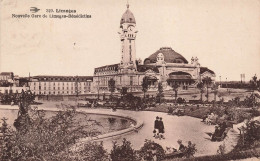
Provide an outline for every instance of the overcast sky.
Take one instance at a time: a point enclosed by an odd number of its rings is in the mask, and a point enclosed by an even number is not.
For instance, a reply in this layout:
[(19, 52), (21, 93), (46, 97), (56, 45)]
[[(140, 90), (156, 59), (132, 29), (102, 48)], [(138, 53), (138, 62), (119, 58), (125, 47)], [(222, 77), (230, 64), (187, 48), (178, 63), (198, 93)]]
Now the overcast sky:
[[(120, 41), (118, 33), (121, 17), (126, 9), (126, 0), (41, 0), (1, 0), (1, 27), (0, 25), (1, 42), (0, 71), (11, 71), (20, 76), (28, 76), (29, 71), (33, 75), (93, 75), (95, 67), (112, 64), (120, 62)], [(222, 80), (240, 80), (240, 74), (245, 73), (247, 81), (255, 74), (260, 77), (260, 0), (155, 0), (129, 0), (130, 8), (134, 15), (137, 23), (136, 57), (143, 60), (156, 51), (161, 47), (172, 47), (172, 49), (181, 54), (190, 62), (191, 56), (197, 56), (201, 65), (209, 68), (215, 72), (217, 76), (216, 81), (221, 76)], [(78, 14), (88, 14), (93, 17), (89, 19), (77, 19), (31, 18), (23, 19), (11, 18), (12, 14), (30, 14), (30, 7), (36, 7), (41, 9), (37, 14), (46, 14), (46, 9), (71, 9), (76, 10)]]

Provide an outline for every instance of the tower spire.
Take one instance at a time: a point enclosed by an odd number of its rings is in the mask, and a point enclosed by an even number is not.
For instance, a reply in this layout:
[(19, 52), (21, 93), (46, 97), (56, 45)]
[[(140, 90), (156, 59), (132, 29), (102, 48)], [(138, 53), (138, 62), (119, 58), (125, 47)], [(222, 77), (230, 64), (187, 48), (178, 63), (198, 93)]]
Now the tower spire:
[(127, 9), (129, 8), (129, 4), (128, 0), (127, 1), (127, 5), (126, 3)]

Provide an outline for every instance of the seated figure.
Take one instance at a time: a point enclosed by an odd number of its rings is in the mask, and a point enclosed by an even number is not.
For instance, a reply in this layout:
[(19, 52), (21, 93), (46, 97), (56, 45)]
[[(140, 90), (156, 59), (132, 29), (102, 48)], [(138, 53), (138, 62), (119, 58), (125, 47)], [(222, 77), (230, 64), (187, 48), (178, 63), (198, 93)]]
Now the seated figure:
[(213, 141), (217, 141), (217, 137), (221, 136), (220, 135), (220, 129), (218, 125), (216, 127), (215, 125), (215, 130), (213, 134), (212, 135), (211, 140)]
[(179, 145), (179, 149), (177, 150), (181, 152), (185, 151), (185, 147), (182, 143), (182, 140), (178, 140), (177, 142)]

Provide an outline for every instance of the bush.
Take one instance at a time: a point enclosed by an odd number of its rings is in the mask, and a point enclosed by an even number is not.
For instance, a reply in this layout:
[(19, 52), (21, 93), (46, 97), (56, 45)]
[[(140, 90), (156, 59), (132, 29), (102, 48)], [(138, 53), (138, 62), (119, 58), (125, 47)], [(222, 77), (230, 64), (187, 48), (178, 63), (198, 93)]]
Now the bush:
[(237, 145), (236, 146), (233, 151), (238, 151), (245, 150), (253, 148), (259, 148), (260, 146), (260, 122), (258, 121), (251, 120), (247, 121), (245, 126), (242, 126), (241, 130), (241, 134)]
[[(30, 109), (30, 124), (22, 124), (22, 127), (17, 130), (12, 130), (10, 127), (6, 132), (7, 137), (3, 140), (3, 150), (0, 151), (0, 158), (3, 160), (72, 160), (74, 154), (70, 151), (69, 147), (75, 144), (78, 139), (84, 137), (95, 136), (101, 132), (95, 130), (96, 122), (90, 121), (84, 122), (84, 125), (81, 125), (75, 118), (77, 114), (75, 110), (68, 109), (64, 111), (60, 111), (54, 116), (50, 118), (45, 118), (45, 112), (34, 109)], [(100, 155), (96, 156), (97, 153), (90, 153), (93, 155), (89, 157), (95, 157), (99, 158)], [(95, 144), (90, 146), (95, 147)]]
[(139, 157), (145, 160), (149, 160), (147, 161), (153, 160), (154, 157), (156, 157), (157, 161), (163, 160), (165, 157), (165, 152), (161, 145), (158, 144), (150, 140), (145, 140), (145, 144), (143, 146), (140, 150), (139, 153)]
[(116, 141), (114, 142), (113, 143), (113, 147), (111, 151), (110, 156), (112, 160), (113, 161), (136, 161), (138, 159), (136, 151), (132, 148), (131, 143), (124, 138), (122, 144), (123, 145), (118, 145)]
[(184, 152), (184, 156), (187, 158), (193, 157), (194, 155), (197, 151), (196, 144), (192, 144), (190, 140), (188, 143), (188, 146), (185, 148)]
[[(101, 144), (94, 142), (87, 142), (86, 144), (85, 142), (81, 148), (76, 150), (77, 151), (71, 151), (71, 156), (74, 156), (70, 158), (70, 160), (83, 161), (104, 161), (109, 160), (109, 157), (107, 152), (104, 148), (103, 146), (103, 142), (99, 143)], [(64, 158), (60, 159), (63, 160), (64, 160)]]

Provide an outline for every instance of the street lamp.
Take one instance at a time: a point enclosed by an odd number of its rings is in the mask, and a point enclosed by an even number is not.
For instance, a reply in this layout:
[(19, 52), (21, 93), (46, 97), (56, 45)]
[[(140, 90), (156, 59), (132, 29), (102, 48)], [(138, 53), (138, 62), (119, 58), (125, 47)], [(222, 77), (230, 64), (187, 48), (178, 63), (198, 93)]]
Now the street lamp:
[(98, 78), (98, 82), (97, 80), (98, 86), (98, 90), (97, 88), (98, 92), (98, 101), (99, 99), (99, 85), (100, 81), (99, 80), (99, 75)]
[(220, 87), (222, 87), (221, 80), (221, 76), (219, 76), (220, 80)]
[(227, 77), (226, 79), (226, 86), (228, 92), (228, 86)]

